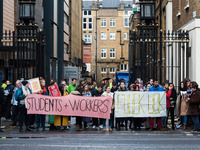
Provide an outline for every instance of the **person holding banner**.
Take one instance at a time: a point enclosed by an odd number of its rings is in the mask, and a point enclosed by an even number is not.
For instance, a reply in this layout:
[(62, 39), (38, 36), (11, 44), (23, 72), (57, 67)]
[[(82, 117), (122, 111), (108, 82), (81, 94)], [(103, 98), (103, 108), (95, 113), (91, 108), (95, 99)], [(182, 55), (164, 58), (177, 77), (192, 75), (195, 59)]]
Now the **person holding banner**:
[[(159, 85), (159, 83), (157, 79), (154, 80), (154, 85), (151, 87), (150, 87), (148, 91), (151, 92), (164, 91), (163, 87)], [(161, 130), (162, 124), (162, 118), (160, 117), (155, 118), (156, 120), (157, 128), (157, 130)], [(150, 127), (152, 131), (155, 130), (156, 130), (154, 127), (154, 119), (152, 116), (150, 119)]]
[[(40, 123), (41, 123), (43, 130), (44, 132), (45, 130), (45, 115), (38, 115), (40, 114), (36, 115), (36, 121), (37, 127), (37, 131), (39, 131)], [(42, 88), (41, 92), (38, 93), (41, 95), (49, 95), (48, 92), (47, 88), (45, 86), (45, 81), (43, 78), (41, 81), (40, 79), (41, 90)]]
[[(61, 129), (62, 126), (64, 130), (70, 129), (69, 128), (68, 126), (69, 118), (68, 116), (63, 116), (55, 115), (54, 118), (54, 125), (58, 130), (62, 130)], [(64, 84), (60, 84), (59, 87), (59, 89), (62, 97), (63, 96), (69, 95), (68, 94), (66, 90), (66, 88)]]
[[(115, 94), (111, 93), (110, 85), (108, 85), (104, 88), (106, 88), (106, 91), (101, 95), (104, 96), (108, 96), (112, 97), (112, 103), (111, 107), (112, 105), (111, 110), (109, 122), (109, 131), (112, 131), (112, 127), (111, 129), (113, 122), (112, 121), (114, 110), (114, 105), (115, 107), (113, 96)], [(103, 119), (103, 131), (106, 131), (106, 119)]]
[(27, 115), (26, 101), (25, 100), (27, 95), (32, 94), (32, 93), (29, 87), (29, 82), (27, 81), (22, 81), (22, 86), (18, 89), (17, 90), (15, 95), (15, 99), (18, 101), (19, 113), (20, 111), (19, 120), (19, 125), (20, 127), (19, 132), (23, 132), (23, 123), (25, 117), (25, 121), (26, 131), (31, 131), (28, 126), (29, 126), (29, 115)]
[[(91, 97), (92, 97), (92, 95), (87, 84), (85, 84), (84, 83), (83, 88), (82, 96)], [(87, 123), (91, 122), (93, 120), (89, 117), (83, 117), (83, 120), (82, 120), (84, 124), (84, 128), (86, 129), (87, 127)]]

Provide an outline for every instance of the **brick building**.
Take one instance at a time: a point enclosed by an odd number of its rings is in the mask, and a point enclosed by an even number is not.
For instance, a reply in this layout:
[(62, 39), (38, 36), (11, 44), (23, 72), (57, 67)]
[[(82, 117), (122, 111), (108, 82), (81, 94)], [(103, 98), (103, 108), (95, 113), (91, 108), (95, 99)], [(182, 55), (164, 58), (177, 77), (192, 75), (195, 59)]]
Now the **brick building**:
[(199, 59), (200, 53), (199, 49), (200, 45), (199, 38), (200, 40), (200, 1), (194, 0), (179, 0), (175, 1), (172, 1), (173, 5), (173, 30), (178, 31), (188, 31), (190, 40), (189, 43), (189, 48), (186, 52), (185, 50), (186, 59), (188, 59), (188, 64), (185, 65), (188, 66), (188, 76), (191, 80), (196, 81), (200, 84), (200, 72), (199, 68), (200, 64), (200, 60)]
[(133, 0), (120, 1), (122, 0), (96, 0), (92, 1), (88, 0), (83, 0), (83, 38), (86, 44), (91, 46), (91, 58), (86, 62), (89, 73), (94, 76), (98, 82), (105, 78), (111, 78), (115, 80), (117, 71), (125, 72), (129, 71), (129, 39), (129, 19), (132, 12), (132, 8)]

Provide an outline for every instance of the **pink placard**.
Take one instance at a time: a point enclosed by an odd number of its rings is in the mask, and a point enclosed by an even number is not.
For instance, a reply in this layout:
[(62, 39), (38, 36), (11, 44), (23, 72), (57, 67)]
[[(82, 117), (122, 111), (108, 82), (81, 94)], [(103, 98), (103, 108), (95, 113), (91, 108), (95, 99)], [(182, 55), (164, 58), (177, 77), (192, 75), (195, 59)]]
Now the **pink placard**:
[(111, 109), (112, 97), (89, 97), (70, 95), (58, 97), (47, 96), (36, 94), (32, 94), (27, 96), (26, 100), (27, 108), (27, 113), (30, 114), (41, 114), (52, 115), (73, 116), (79, 116), (92, 117), (110, 119), (110, 113)]

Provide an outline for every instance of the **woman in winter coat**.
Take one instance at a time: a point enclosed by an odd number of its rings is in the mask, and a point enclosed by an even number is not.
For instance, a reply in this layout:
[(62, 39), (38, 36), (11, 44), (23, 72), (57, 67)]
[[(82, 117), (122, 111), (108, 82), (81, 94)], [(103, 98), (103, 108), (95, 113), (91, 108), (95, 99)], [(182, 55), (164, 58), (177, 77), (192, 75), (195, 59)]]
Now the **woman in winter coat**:
[[(109, 131), (112, 131), (112, 128), (111, 128), (113, 124), (112, 120), (114, 112), (114, 104), (115, 106), (114, 102), (114, 98), (113, 97), (114, 93), (112, 93), (109, 85), (108, 85), (104, 88), (106, 89), (104, 93), (103, 92), (102, 96), (108, 96), (112, 97), (112, 103), (111, 107), (112, 105), (111, 110), (109, 122)], [(106, 119), (103, 119), (103, 131), (106, 131)]]
[(194, 124), (194, 130), (192, 131), (198, 131), (200, 127), (199, 118), (200, 111), (199, 107), (200, 103), (200, 91), (198, 91), (198, 84), (196, 82), (192, 82), (192, 89), (191, 87), (192, 92), (191, 96), (187, 98), (187, 102), (189, 103), (189, 108), (188, 115), (192, 117), (191, 118)]
[[(36, 115), (36, 119), (37, 129), (39, 132), (40, 122), (43, 129), (44, 132), (45, 130), (45, 119), (46, 115), (38, 115), (40, 114)], [(45, 86), (46, 84), (44, 79), (42, 79), (41, 81), (40, 79), (41, 91), (39, 94), (42, 95), (48, 95), (49, 92), (48, 91), (46, 87)]]
[[(70, 129), (69, 128), (68, 126), (69, 118), (70, 117), (66, 116), (55, 115), (54, 118), (54, 125), (58, 130), (61, 129), (62, 126), (64, 130)], [(69, 95), (68, 94), (68, 93), (66, 89), (66, 86), (62, 84), (59, 85), (59, 89), (62, 97), (63, 96)]]
[(171, 118), (172, 130), (175, 130), (174, 121), (174, 111), (176, 107), (177, 93), (174, 87), (174, 84), (172, 83), (170, 83), (169, 86), (171, 90), (170, 101), (170, 107), (168, 113), (169, 114), (167, 115), (168, 117), (170, 112)]

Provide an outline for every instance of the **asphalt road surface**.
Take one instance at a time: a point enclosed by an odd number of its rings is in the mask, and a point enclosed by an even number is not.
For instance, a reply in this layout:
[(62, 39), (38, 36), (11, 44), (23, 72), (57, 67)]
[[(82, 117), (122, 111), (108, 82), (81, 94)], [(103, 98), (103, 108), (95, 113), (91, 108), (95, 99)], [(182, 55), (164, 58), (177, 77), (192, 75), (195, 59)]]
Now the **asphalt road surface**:
[(53, 132), (48, 131), (42, 132), (29, 132), (21, 134), (16, 131), (14, 129), (0, 133), (1, 140), (0, 138), (0, 150), (61, 150), (99, 150), (103, 149), (112, 150), (121, 150), (144, 149), (150, 149), (157, 150), (164, 149), (182, 149), (180, 150), (186, 149), (186, 150), (190, 149), (194, 150), (196, 149), (200, 149), (200, 133), (191, 134), (191, 132), (177, 131), (136, 131), (138, 132), (132, 131), (115, 131), (111, 132), (93, 131), (84, 131), (80, 132), (72, 131), (57, 131)]

